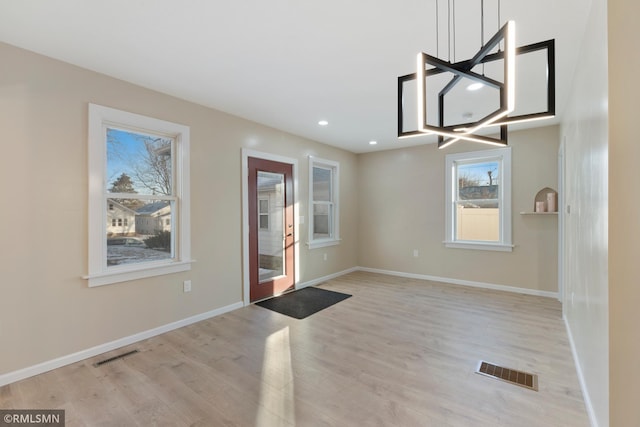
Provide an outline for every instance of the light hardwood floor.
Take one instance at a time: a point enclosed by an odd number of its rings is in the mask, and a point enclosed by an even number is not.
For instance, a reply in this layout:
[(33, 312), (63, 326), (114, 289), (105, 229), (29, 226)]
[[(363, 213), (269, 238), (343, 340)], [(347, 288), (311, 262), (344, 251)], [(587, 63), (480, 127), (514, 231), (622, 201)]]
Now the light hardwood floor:
[[(549, 299), (362, 272), (356, 272), (324, 283), (319, 287), (349, 293), (354, 296), (301, 321), (253, 305), (102, 355), (0, 388), (0, 408), (66, 409), (67, 426), (265, 426), (589, 426), (558, 301)], [(539, 375), (539, 392), (533, 391), (473, 373), (480, 359)], [(92, 363), (136, 348), (141, 352), (95, 368)]]

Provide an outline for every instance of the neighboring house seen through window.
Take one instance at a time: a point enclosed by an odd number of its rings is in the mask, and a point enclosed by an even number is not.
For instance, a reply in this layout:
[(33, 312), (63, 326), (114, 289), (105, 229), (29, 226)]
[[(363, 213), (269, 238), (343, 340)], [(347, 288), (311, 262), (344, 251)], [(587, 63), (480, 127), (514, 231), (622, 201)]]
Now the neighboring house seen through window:
[(89, 160), (90, 164), (89, 251), (89, 287), (186, 270), (190, 269), (189, 184), (189, 127), (96, 105), (89, 104)]
[(512, 251), (511, 224), (511, 148), (504, 148), (446, 155), (447, 184), (446, 189), (446, 236), (445, 243), (447, 247), (507, 251)]
[(339, 183), (339, 164), (333, 161), (310, 157), (309, 169), (310, 173), (309, 179), (310, 185), (309, 191), (310, 195), (309, 230), (309, 247), (311, 248), (327, 246), (339, 244), (339, 199), (338, 195)]
[(258, 222), (260, 230), (269, 230), (269, 198), (259, 198), (258, 210), (259, 220)]

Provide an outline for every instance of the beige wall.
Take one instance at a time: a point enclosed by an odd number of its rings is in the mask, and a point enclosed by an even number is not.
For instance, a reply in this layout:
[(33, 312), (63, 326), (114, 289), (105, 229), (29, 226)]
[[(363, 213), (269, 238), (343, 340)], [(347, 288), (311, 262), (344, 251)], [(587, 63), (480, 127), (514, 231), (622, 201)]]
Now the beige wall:
[[(630, 196), (640, 182), (640, 148), (636, 136), (640, 94), (635, 82), (640, 72), (637, 24), (640, 5), (626, 0), (592, 0), (593, 8), (565, 122), (560, 129), (552, 127), (509, 133), (513, 154), (513, 234), (516, 247), (513, 253), (486, 252), (443, 248), (444, 233), (444, 155), (450, 152), (479, 149), (478, 145), (460, 144), (443, 153), (431, 145), (359, 156), (17, 49), (0, 43), (0, 121), (2, 152), (0, 167), (4, 204), (13, 208), (0, 210), (0, 235), (2, 239), (0, 318), (0, 375), (240, 301), (242, 297), (241, 240), (241, 147), (299, 159), (301, 213), (306, 216), (308, 154), (341, 162), (341, 245), (311, 251), (301, 245), (301, 282), (359, 266), (522, 287), (533, 290), (556, 291), (556, 218), (518, 215), (519, 211), (531, 210), (535, 193), (544, 186), (557, 188), (555, 161), (558, 141), (566, 137), (567, 202), (579, 210), (566, 217), (566, 286), (563, 302), (595, 419), (599, 426), (640, 426), (640, 385), (638, 318), (640, 299), (638, 251), (640, 200)], [(192, 256), (199, 261), (190, 272), (89, 289), (80, 277), (87, 273), (87, 105), (89, 101), (192, 126)], [(193, 292), (182, 293), (182, 280), (193, 280)], [(609, 134), (607, 142), (607, 79), (609, 83)], [(609, 76), (605, 67), (607, 31), (609, 47)], [(300, 229), (300, 241), (306, 241), (307, 225)]]
[[(538, 191), (545, 187), (557, 188), (557, 153), (559, 141), (557, 125), (509, 133), (509, 144), (512, 148), (512, 185), (513, 241), (516, 246), (512, 252), (500, 252), (445, 248), (442, 242), (445, 236), (444, 179), (445, 155), (453, 152), (482, 150), (482, 144), (458, 143), (445, 150), (439, 150), (435, 144), (359, 155), (359, 197), (360, 221), (359, 226), (360, 248), (358, 261), (360, 266), (401, 272), (524, 288), (534, 291), (557, 292), (557, 216), (520, 215), (520, 211), (532, 211), (535, 197)], [(418, 249), (419, 257), (413, 257), (413, 249)]]
[(640, 420), (640, 279), (640, 219), (638, 215), (640, 208), (640, 198), (635, 196), (640, 183), (640, 144), (638, 136), (640, 104), (640, 89), (637, 84), (640, 73), (640, 33), (637, 26), (640, 21), (640, 3), (626, 0), (608, 0), (608, 11), (603, 6), (602, 17), (608, 12), (609, 104), (609, 297), (610, 426), (640, 426)]
[[(299, 159), (299, 196), (301, 213), (307, 213), (308, 173), (308, 154), (339, 161), (341, 168), (341, 245), (309, 251), (303, 244), (300, 251), (300, 279), (305, 282), (356, 266), (357, 238), (356, 173), (357, 157), (353, 154), (174, 98), (6, 45), (1, 43), (2, 72), (0, 76), (0, 121), (2, 152), (0, 163), (0, 180), (3, 184), (2, 203), (13, 208), (1, 209), (0, 234), (2, 238), (0, 318), (0, 375), (238, 302), (242, 300), (242, 250), (241, 149), (246, 148)], [(95, 103), (191, 126), (192, 257), (198, 261), (189, 272), (89, 289), (81, 276), (87, 274), (87, 103)], [(182, 293), (182, 280), (193, 280), (193, 292)], [(300, 241), (306, 242), (307, 229), (305, 225), (299, 232)]]
[(583, 379), (587, 405), (592, 417), (600, 427), (608, 425), (609, 406), (608, 401), (608, 338), (607, 215), (607, 165), (608, 125), (607, 120), (606, 1), (594, 0), (577, 67), (570, 98), (561, 131), (564, 142), (565, 174), (565, 204), (570, 206), (570, 212), (564, 216), (565, 290), (563, 300), (563, 309), (567, 324), (574, 343), (577, 367)]

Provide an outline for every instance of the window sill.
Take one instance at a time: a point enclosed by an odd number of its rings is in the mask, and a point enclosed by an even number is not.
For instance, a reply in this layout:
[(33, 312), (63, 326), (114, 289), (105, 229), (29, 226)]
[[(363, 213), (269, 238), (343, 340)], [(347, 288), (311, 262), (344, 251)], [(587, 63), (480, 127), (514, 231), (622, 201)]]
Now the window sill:
[(191, 265), (195, 260), (179, 261), (168, 264), (157, 265), (140, 268), (103, 272), (84, 276), (81, 278), (88, 280), (88, 286), (93, 287), (152, 277), (191, 270)]
[(520, 212), (520, 215), (558, 215), (558, 214), (557, 210), (556, 212)]
[(498, 243), (492, 243), (470, 242), (460, 242), (446, 241), (442, 243), (444, 243), (447, 248), (469, 249), (478, 250), (498, 251), (507, 252), (512, 252), (514, 245)]
[(326, 247), (331, 246), (339, 245), (341, 241), (341, 239), (326, 239), (324, 240), (316, 240), (311, 242), (307, 242), (307, 246), (311, 249)]

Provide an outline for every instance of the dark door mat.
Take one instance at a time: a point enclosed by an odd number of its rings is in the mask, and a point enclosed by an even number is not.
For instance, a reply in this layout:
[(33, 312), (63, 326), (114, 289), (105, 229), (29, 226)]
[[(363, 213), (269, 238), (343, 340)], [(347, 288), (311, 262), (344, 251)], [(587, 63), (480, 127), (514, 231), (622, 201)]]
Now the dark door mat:
[(327, 290), (313, 287), (306, 287), (306, 288), (255, 303), (260, 306), (297, 319), (303, 319), (313, 314), (337, 303), (352, 296), (352, 295)]

